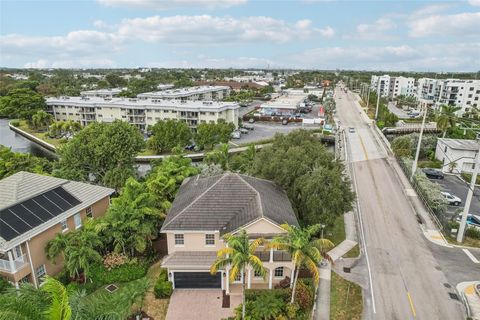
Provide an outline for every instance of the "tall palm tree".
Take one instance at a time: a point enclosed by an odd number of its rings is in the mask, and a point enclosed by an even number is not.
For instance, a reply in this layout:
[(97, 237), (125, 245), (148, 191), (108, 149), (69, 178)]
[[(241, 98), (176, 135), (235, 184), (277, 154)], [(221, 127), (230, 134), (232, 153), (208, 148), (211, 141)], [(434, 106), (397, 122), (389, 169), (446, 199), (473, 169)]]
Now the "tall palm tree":
[(245, 272), (248, 267), (252, 268), (255, 272), (263, 277), (265, 277), (267, 271), (260, 259), (255, 254), (256, 249), (265, 242), (263, 238), (260, 238), (250, 242), (247, 234), (245, 230), (243, 230), (237, 235), (227, 234), (223, 237), (227, 245), (225, 248), (220, 249), (217, 253), (217, 258), (210, 269), (211, 274), (216, 274), (219, 269), (223, 269), (230, 268), (230, 278), (226, 281), (234, 281), (239, 274), (242, 275), (242, 290), (242, 319), (245, 319)]
[(303, 265), (312, 273), (315, 285), (318, 285), (319, 279), (319, 274), (317, 266), (321, 262), (323, 258), (329, 259), (327, 252), (331, 247), (332, 249), (334, 245), (329, 239), (315, 239), (314, 236), (322, 229), (320, 224), (313, 225), (305, 228), (301, 228), (286, 224), (280, 225), (287, 233), (277, 237), (275, 237), (268, 245), (268, 247), (286, 251), (290, 253), (295, 266), (291, 302), (294, 302), (295, 293), (299, 270)]
[(442, 105), (440, 108), (440, 113), (437, 117), (436, 122), (437, 120), (437, 126), (442, 132), (443, 130), (443, 137), (445, 137), (448, 129), (456, 126), (456, 123), (458, 118), (456, 114), (457, 111), (461, 110), (461, 107), (457, 107), (452, 105)]
[(40, 110), (32, 116), (31, 123), (33, 127), (33, 128), (37, 129), (41, 127), (45, 127), (52, 123), (53, 119), (52, 115), (42, 110)]
[(71, 318), (72, 312), (69, 302), (69, 296), (65, 287), (58, 281), (52, 277), (46, 276), (45, 281), (40, 289), (45, 292), (49, 295), (50, 299), (50, 304), (47, 308), (44, 313), (47, 319), (58, 320), (68, 320)]

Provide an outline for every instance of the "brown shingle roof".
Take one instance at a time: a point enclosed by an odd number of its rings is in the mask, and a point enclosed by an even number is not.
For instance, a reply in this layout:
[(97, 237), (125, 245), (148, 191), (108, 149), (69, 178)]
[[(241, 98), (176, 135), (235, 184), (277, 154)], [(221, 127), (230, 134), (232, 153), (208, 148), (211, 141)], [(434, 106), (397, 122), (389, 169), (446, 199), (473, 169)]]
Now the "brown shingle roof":
[(244, 175), (232, 173), (226, 173), (221, 175), (206, 177), (195, 176), (184, 181), (175, 199), (162, 227), (162, 231), (169, 230), (187, 230), (218, 231), (222, 234), (233, 231), (251, 222), (263, 217), (277, 224), (289, 223), (298, 226), (298, 222), (285, 192), (273, 182)]

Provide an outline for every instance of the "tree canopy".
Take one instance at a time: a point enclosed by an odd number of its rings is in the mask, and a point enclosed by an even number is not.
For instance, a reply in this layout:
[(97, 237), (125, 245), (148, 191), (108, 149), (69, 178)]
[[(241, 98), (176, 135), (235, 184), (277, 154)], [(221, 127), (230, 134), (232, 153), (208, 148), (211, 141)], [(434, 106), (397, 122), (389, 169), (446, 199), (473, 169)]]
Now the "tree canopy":
[(49, 174), (52, 169), (52, 163), (48, 160), (44, 158), (36, 157), (28, 153), (19, 153), (11, 151), (11, 149), (0, 144), (0, 179), (7, 177), (20, 171), (25, 171), (40, 174)]
[(92, 180), (97, 183), (116, 188), (119, 188), (124, 185), (126, 178), (135, 175), (134, 164), (134, 158), (144, 146), (143, 136), (137, 128), (121, 120), (117, 120), (112, 123), (96, 122), (89, 125), (79, 132), (67, 143), (62, 146), (59, 151), (60, 156), (60, 160), (54, 172), (55, 175), (60, 177), (73, 180), (86, 181)]
[(32, 117), (37, 111), (42, 110), (46, 107), (45, 101), (42, 95), (30, 89), (26, 88), (11, 89), (6, 96), (0, 97), (0, 116), (11, 118), (15, 118), (31, 120)]
[(161, 120), (151, 127), (152, 136), (148, 142), (149, 148), (156, 152), (158, 154), (164, 152), (170, 152), (173, 148), (177, 146), (184, 147), (190, 143), (192, 137), (192, 133), (186, 122), (182, 121), (170, 120)]
[(202, 123), (197, 126), (197, 131), (195, 135), (194, 139), (197, 145), (201, 149), (211, 149), (217, 144), (222, 143), (226, 143), (230, 140), (231, 134), (235, 128), (235, 125), (232, 123), (226, 123), (223, 119), (219, 119), (217, 123)]

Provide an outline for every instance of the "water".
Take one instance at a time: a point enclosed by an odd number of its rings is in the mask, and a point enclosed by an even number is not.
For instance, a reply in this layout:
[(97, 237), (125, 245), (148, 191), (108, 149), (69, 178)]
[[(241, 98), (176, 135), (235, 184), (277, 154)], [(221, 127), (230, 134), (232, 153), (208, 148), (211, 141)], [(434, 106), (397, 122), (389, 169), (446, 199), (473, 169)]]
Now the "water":
[(50, 151), (47, 150), (35, 143), (34, 143), (10, 129), (8, 125), (8, 120), (4, 119), (0, 119), (0, 144), (11, 148), (13, 152), (30, 153), (35, 156), (47, 158), (51, 160), (55, 159), (56, 155)]

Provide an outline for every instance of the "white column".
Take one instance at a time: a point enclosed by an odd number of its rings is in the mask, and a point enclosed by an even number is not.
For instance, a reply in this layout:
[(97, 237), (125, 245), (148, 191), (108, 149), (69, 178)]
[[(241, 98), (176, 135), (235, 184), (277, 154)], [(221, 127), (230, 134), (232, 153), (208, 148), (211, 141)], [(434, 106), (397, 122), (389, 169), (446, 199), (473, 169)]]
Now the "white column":
[(224, 279), (223, 281), (224, 277), (224, 271), (222, 271), (221, 274), (221, 289), (224, 290)]
[(291, 272), (291, 276), (290, 287), (294, 286), (293, 285), (295, 272), (295, 268), (294, 266)]
[(11, 250), (7, 252), (9, 262), (11, 271), (13, 274), (16, 270), (16, 269), (14, 261)]
[(273, 276), (274, 270), (272, 269), (270, 269), (269, 280), (269, 289), (272, 289)]
[(226, 271), (226, 294), (230, 294), (229, 278), (229, 270), (227, 266)]
[(37, 289), (39, 284), (38, 285), (37, 278), (35, 272), (35, 268), (34, 268), (31, 256), (29, 245), (29, 241), (25, 241), (26, 245), (29, 262), (32, 274), (32, 276), (34, 283), (34, 285)]
[(174, 276), (174, 272), (171, 272), (171, 276), (172, 288), (175, 289), (175, 283)]
[(19, 283), (18, 282), (14, 282), (15, 288), (18, 289), (19, 289)]
[(273, 263), (273, 248), (271, 248), (270, 251), (270, 257), (269, 262), (272, 263)]
[(249, 269), (248, 268), (247, 279), (247, 288), (250, 289), (251, 287), (251, 271), (253, 270)]

